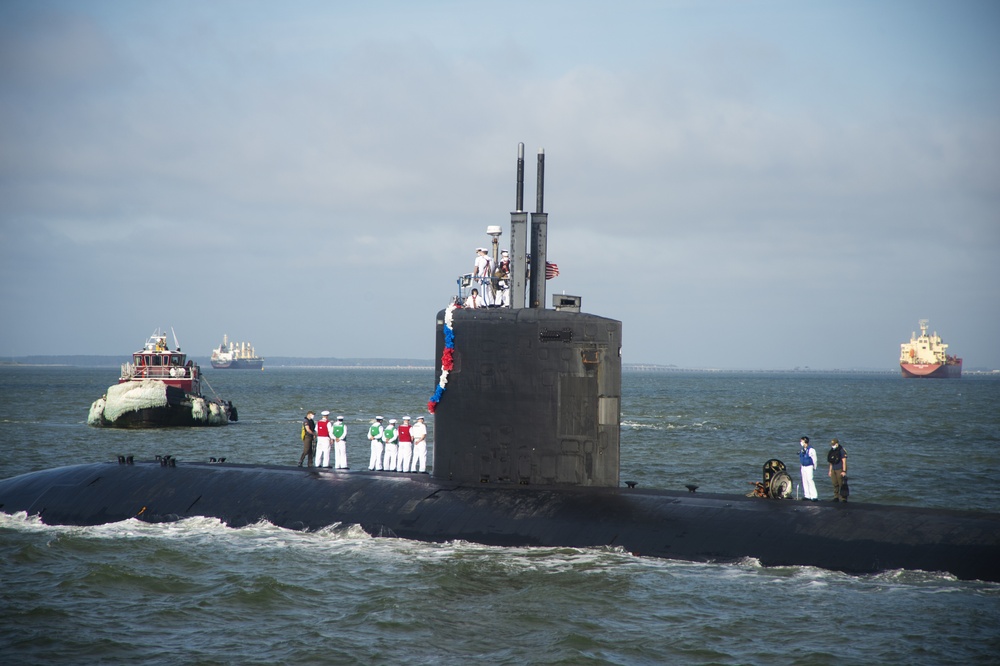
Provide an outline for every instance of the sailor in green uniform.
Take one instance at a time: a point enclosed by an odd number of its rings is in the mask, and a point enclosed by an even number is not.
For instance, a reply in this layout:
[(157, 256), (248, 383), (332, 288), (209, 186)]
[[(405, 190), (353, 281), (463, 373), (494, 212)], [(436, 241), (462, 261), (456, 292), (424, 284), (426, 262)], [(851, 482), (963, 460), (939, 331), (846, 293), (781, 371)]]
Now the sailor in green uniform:
[(349, 469), (347, 460), (346, 443), (347, 428), (344, 422), (343, 416), (338, 416), (331, 429), (331, 434), (334, 441), (335, 461), (335, 469)]
[(382, 416), (376, 416), (369, 429), (368, 435), (371, 445), (371, 455), (370, 459), (369, 470), (381, 471), (383, 468), (382, 462), (383, 444), (383, 437)]
[(398, 433), (396, 425), (396, 419), (389, 419), (389, 425), (383, 430), (383, 439), (385, 443), (384, 462), (384, 469), (388, 471), (396, 471), (398, 462)]

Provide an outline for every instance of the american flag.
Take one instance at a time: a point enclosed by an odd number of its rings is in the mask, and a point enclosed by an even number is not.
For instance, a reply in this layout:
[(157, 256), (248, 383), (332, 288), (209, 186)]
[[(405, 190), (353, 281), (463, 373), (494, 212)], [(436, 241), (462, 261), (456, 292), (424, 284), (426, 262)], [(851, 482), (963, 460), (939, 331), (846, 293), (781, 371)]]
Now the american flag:
[(559, 269), (557, 264), (549, 262), (546, 262), (546, 280), (552, 279), (559, 275)]

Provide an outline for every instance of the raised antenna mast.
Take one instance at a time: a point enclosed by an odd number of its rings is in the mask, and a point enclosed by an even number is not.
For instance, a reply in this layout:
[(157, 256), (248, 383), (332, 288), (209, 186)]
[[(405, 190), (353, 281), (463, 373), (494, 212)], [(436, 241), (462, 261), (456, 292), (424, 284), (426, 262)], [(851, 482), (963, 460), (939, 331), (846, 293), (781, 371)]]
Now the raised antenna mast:
[(524, 145), (523, 142), (518, 144), (517, 173), (516, 198), (516, 205), (515, 212), (523, 212), (523, 199), (524, 177)]
[(518, 144), (516, 196), (516, 210), (511, 213), (511, 231), (510, 236), (511, 282), (510, 286), (511, 308), (518, 309), (525, 307), (526, 289), (527, 222), (528, 214), (523, 209), (524, 163), (524, 142)]
[(544, 192), (544, 149), (540, 149), (538, 155), (536, 197), (536, 212), (531, 215), (531, 266), (529, 284), (529, 297), (528, 307), (545, 309), (545, 290), (547, 243), (547, 214), (543, 212)]
[(543, 213), (544, 191), (544, 165), (545, 161), (544, 148), (539, 149), (537, 164), (536, 198), (536, 213)]

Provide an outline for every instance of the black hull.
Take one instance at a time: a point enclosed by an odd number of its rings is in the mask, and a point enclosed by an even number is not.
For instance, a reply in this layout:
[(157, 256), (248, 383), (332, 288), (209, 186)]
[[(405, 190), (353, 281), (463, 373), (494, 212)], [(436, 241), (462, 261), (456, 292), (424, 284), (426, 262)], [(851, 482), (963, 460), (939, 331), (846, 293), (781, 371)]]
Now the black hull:
[(145, 408), (125, 413), (113, 421), (102, 418), (101, 427), (107, 427), (129, 429), (161, 428), (166, 427), (216, 427), (227, 425), (229, 421), (237, 420), (233, 417), (233, 412), (229, 413), (226, 420), (214, 421), (194, 418), (190, 404), (182, 404), (163, 407)]
[(1000, 515), (981, 513), (866, 504), (817, 503), (637, 489), (467, 486), (446, 483), (425, 475), (360, 472), (337, 472), (283, 467), (181, 462), (176, 468), (155, 463), (122, 464), (94, 463), (31, 473), (0, 482), (0, 511), (38, 514), (46, 524), (95, 525), (136, 517), (149, 522), (172, 521), (191, 516), (215, 517), (236, 528), (264, 520), (289, 529), (314, 530), (336, 524), (359, 524), (368, 534), (437, 542), (462, 540), (496, 546), (617, 547), (638, 555), (704, 562), (731, 562), (753, 557), (765, 566), (805, 565), (860, 574), (899, 569), (948, 572), (960, 578), (1000, 581)]

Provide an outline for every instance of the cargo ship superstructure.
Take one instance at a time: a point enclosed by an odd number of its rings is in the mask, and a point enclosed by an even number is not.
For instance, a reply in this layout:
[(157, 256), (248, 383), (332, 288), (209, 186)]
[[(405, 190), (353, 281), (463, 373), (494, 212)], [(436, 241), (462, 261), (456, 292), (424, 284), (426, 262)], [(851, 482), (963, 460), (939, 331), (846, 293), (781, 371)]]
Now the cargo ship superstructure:
[(919, 321), (921, 332), (918, 337), (914, 331), (909, 342), (901, 344), (900, 363), (903, 378), (960, 378), (962, 369), (962, 359), (954, 355), (947, 354), (948, 345), (943, 342), (936, 332), (928, 336), (928, 320), (923, 319)]
[(227, 335), (224, 334), (224, 339), (222, 344), (211, 353), (211, 366), (216, 369), (244, 369), (259, 370), (263, 368), (264, 358), (257, 356), (254, 347), (246, 342), (239, 342), (229, 343)]

